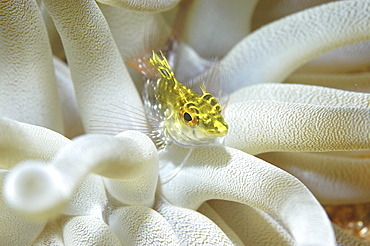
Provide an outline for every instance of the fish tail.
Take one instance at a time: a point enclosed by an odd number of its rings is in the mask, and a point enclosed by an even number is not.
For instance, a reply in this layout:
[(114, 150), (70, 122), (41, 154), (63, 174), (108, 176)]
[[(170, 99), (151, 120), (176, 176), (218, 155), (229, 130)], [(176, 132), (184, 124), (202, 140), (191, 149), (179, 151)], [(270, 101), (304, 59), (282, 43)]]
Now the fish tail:
[(134, 69), (140, 73), (145, 77), (149, 79), (156, 79), (160, 77), (158, 70), (155, 65), (151, 64), (150, 59), (145, 56), (143, 57), (137, 56), (129, 59), (126, 63), (126, 64)]

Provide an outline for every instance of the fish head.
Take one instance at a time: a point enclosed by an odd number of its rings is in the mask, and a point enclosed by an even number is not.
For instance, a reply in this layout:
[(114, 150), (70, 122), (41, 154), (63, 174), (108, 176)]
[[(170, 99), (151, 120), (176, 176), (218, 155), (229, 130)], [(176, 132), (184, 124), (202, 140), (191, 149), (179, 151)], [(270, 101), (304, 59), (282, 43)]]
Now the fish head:
[(221, 113), (222, 109), (218, 101), (210, 93), (206, 93), (201, 96), (198, 95), (180, 106), (178, 112), (173, 112), (167, 123), (167, 131), (170, 138), (177, 144), (184, 147), (195, 147), (208, 145), (217, 142), (216, 138), (225, 136), (228, 132), (228, 125), (225, 121)]

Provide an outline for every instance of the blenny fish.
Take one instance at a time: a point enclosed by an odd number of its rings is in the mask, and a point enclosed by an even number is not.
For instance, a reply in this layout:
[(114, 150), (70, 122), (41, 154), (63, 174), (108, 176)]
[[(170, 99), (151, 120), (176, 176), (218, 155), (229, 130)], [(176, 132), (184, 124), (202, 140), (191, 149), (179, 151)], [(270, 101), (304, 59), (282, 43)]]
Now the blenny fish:
[[(192, 1), (188, 0), (181, 2), (174, 26), (170, 35), (166, 42), (162, 44), (157, 44), (148, 49), (148, 47), (142, 52), (128, 60), (126, 63), (144, 76), (145, 80), (142, 96), (145, 112), (139, 110), (128, 105), (112, 105), (114, 109), (100, 109), (105, 114), (95, 115), (101, 119), (91, 120), (99, 124), (91, 126), (90, 130), (95, 132), (115, 134), (124, 130), (139, 130), (147, 134), (153, 141), (159, 150), (170, 144), (176, 144), (183, 147), (189, 148), (207, 145), (215, 143), (228, 133), (228, 125), (225, 121), (221, 113), (222, 109), (217, 99), (212, 95), (206, 91), (205, 81), (215, 81), (213, 76), (206, 79), (200, 87), (201, 91), (200, 95), (196, 93), (191, 89), (178, 81), (171, 66), (175, 63), (176, 53), (184, 23), (186, 14)], [(161, 37), (166, 35), (157, 35)]]
[(150, 126), (152, 129), (150, 136), (159, 148), (162, 148), (169, 144), (173, 143), (187, 148), (207, 145), (216, 142), (216, 138), (225, 136), (228, 132), (228, 125), (225, 121), (221, 113), (222, 109), (217, 99), (209, 93), (206, 92), (205, 86), (201, 86), (202, 95), (199, 95), (176, 79), (175, 75), (170, 65), (162, 51), (158, 54), (152, 50), (152, 55), (149, 59), (143, 58), (132, 60), (128, 64), (134, 68), (143, 75), (146, 79), (143, 92), (143, 100), (145, 109)]

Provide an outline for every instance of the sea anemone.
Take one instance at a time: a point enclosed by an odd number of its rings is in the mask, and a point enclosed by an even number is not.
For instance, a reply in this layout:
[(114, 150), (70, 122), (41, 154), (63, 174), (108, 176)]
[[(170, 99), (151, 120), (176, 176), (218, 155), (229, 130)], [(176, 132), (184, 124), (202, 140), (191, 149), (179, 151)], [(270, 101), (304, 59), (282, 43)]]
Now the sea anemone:
[[(268, 1), (220, 1), (198, 0), (190, 7), (183, 43), (179, 51), (180, 61), (192, 61), (194, 70), (180, 63), (177, 72), (183, 76), (202, 76), (214, 56), (220, 57), (219, 71), (225, 96), (229, 101), (224, 114), (231, 128), (222, 145), (188, 149), (172, 145), (158, 152), (150, 138), (137, 131), (125, 131), (114, 136), (89, 133), (90, 122), (100, 110), (113, 105), (128, 105), (141, 111), (142, 102), (138, 92), (140, 78), (124, 64), (131, 50), (144, 45), (145, 35), (155, 35), (170, 26), (173, 9), (180, 1), (139, 1), (45, 0), (39, 3), (29, 0), (4, 1), (0, 4), (1, 34), (0, 86), (2, 91), (0, 129), (1, 230), (0, 241), (2, 245), (118, 245), (125, 244), (148, 245), (233, 245), (326, 245), (363, 243), (331, 223), (322, 205), (369, 203), (369, 169), (370, 128), (369, 61), (360, 55), (355, 64), (346, 61), (345, 51), (363, 49), (363, 56), (368, 58), (370, 33), (370, 4), (366, 1), (336, 1), (316, 6), (302, 6), (278, 12), (280, 5), (298, 6), (293, 0), (273, 4)], [(330, 64), (337, 54), (345, 57), (337, 69)], [(136, 121), (126, 112), (124, 120)], [(267, 15), (261, 19), (261, 10)]]

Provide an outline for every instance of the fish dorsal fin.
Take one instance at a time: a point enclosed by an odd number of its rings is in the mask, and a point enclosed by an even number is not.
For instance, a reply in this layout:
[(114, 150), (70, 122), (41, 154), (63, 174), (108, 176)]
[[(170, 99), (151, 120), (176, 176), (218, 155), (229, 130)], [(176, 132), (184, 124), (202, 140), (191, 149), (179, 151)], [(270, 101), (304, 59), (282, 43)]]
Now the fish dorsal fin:
[(206, 86), (203, 80), (200, 85), (200, 88), (202, 92), (202, 94), (206, 94), (207, 93), (206, 88)]
[(174, 73), (171, 68), (166, 58), (163, 54), (162, 51), (158, 51), (160, 52), (160, 57), (153, 49), (152, 54), (152, 56), (149, 61), (150, 63), (151, 64), (156, 67), (158, 71), (161, 75), (164, 78), (168, 80), (174, 79)]

